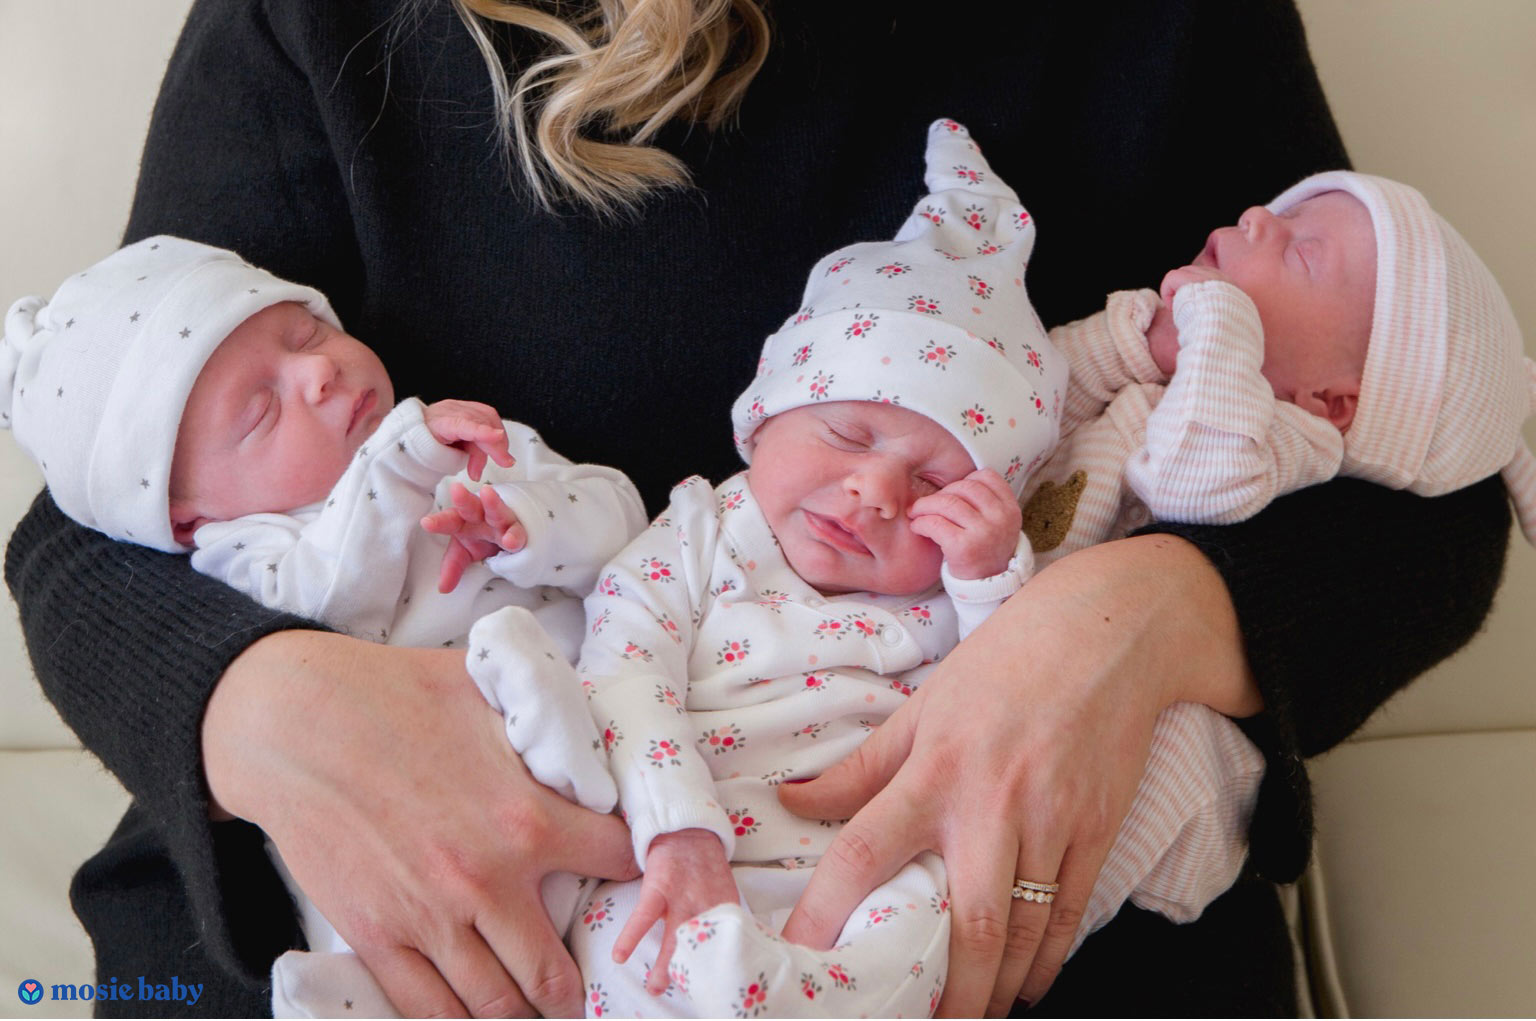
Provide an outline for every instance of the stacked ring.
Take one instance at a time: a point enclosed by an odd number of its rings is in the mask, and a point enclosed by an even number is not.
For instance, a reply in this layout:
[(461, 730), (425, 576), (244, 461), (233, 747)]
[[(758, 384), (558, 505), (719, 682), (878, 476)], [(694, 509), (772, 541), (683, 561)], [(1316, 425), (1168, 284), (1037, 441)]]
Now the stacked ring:
[(1051, 904), (1060, 887), (1057, 883), (1042, 884), (1016, 878), (1012, 887), (1011, 894), (1012, 898), (1045, 904)]

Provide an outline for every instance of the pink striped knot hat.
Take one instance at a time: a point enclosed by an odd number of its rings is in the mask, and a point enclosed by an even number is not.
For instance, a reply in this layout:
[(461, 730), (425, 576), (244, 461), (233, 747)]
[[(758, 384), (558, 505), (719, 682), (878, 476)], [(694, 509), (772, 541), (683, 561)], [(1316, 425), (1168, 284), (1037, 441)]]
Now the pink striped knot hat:
[(1536, 411), (1536, 363), (1525, 357), (1521, 332), (1506, 298), (1489, 269), (1450, 224), (1432, 210), (1422, 193), (1406, 185), (1366, 174), (1334, 171), (1314, 175), (1289, 188), (1267, 206), (1275, 214), (1326, 191), (1344, 191), (1363, 203), (1371, 215), (1377, 248), (1376, 295), (1371, 333), (1356, 416), (1345, 436), (1342, 474), (1429, 496), (1454, 491), (1501, 471), (1526, 539), (1536, 546), (1536, 462), (1521, 436), (1522, 423)]
[(173, 536), (169, 506), (169, 477), (182, 412), (201, 369), (217, 346), (246, 319), (270, 305), (286, 301), (303, 302), (316, 317), (340, 327), (325, 297), (311, 288), (282, 280), (248, 264), (233, 252), (180, 238), (158, 235), (125, 247), (65, 281), (50, 300), (35, 296), (17, 300), (6, 315), (0, 349), (0, 426), (12, 428), (17, 443), (39, 464), (52, 497), (63, 512), (80, 523), (115, 538), (170, 552), (186, 552)]
[(1024, 279), (1036, 226), (1012, 189), (995, 175), (962, 125), (941, 119), (928, 128), (925, 183), (930, 193), (920, 200), (893, 240), (854, 244), (828, 254), (812, 269), (800, 310), (764, 343), (756, 378), (733, 406), (734, 439), (741, 456), (750, 464), (755, 430), (765, 418), (797, 407), (833, 401), (875, 401), (899, 405), (936, 421), (959, 440), (978, 466), (996, 469), (1019, 495), (1027, 477), (1056, 444), (1067, 379), (1067, 361), (1055, 351), (1026, 294)]

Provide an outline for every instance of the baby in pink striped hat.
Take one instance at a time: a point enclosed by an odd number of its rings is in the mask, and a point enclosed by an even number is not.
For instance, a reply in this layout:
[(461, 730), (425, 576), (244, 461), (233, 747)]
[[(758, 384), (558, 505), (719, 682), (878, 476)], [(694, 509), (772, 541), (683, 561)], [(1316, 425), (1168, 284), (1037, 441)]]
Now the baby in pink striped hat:
[(1235, 225), (1214, 230), (1194, 262), (1166, 274), (1159, 295), (1147, 290), (1113, 293), (1102, 313), (1052, 331), (1051, 338), (1069, 362), (1071, 381), (1063, 411), (1063, 443), (1040, 472), (1025, 509), (1025, 528), (1039, 563), (1123, 534), (1153, 518), (1223, 524), (1251, 516), (1277, 496), (1342, 474), (1429, 496), (1447, 493), (1502, 471), (1525, 536), (1536, 545), (1536, 462), (1522, 440), (1521, 426), (1536, 407), (1536, 363), (1525, 357), (1520, 329), (1493, 275), (1456, 231), (1411, 187), (1373, 176), (1337, 170), (1308, 177), (1266, 205), (1246, 210)]

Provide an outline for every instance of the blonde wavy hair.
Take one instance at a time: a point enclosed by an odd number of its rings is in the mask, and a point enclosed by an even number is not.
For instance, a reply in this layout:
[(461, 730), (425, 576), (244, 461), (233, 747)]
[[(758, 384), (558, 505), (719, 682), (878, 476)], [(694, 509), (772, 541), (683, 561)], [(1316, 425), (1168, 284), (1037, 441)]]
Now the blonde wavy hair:
[[(674, 118), (715, 129), (730, 121), (767, 54), (771, 30), (758, 0), (601, 0), (522, 2), (515, 0), (451, 0), (483, 57), (494, 93), (497, 137), (511, 176), (522, 178), (545, 209), (570, 199), (606, 215), (630, 209), (655, 190), (685, 186), (691, 178), (681, 161), (654, 145), (655, 135)], [(543, 55), (524, 68), (508, 69), (498, 26), (512, 26), (542, 35), (548, 45)]]

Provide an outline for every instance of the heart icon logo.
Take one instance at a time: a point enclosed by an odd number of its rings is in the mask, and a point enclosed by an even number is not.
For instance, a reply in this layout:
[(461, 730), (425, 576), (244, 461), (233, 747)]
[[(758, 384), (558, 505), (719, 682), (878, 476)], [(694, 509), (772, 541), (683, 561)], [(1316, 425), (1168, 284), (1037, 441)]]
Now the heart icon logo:
[(38, 1003), (42, 997), (42, 987), (38, 981), (29, 979), (22, 982), (18, 988), (18, 995), (21, 1002), (29, 1005)]

